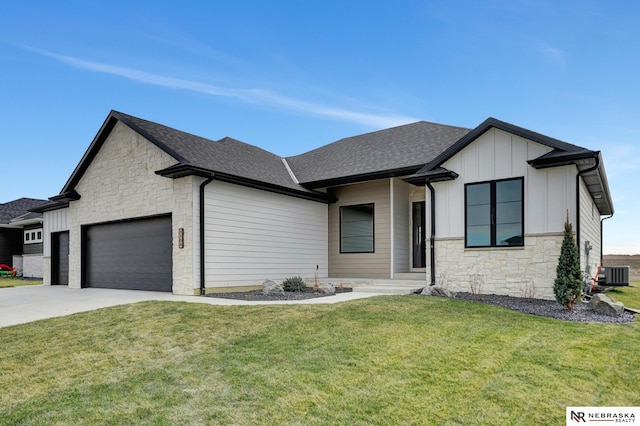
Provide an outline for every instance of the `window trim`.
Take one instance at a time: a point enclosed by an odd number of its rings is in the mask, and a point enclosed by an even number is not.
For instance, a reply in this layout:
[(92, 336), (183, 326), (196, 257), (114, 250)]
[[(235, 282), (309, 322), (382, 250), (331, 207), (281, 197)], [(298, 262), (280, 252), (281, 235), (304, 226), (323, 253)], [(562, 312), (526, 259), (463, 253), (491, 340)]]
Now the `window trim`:
[(35, 244), (43, 242), (43, 228), (36, 228), (32, 229), (25, 229), (23, 233), (23, 244)]
[[(514, 178), (509, 178), (493, 180), (465, 183), (464, 188), (464, 236), (465, 248), (486, 248), (501, 249), (517, 247), (524, 247), (525, 215), (525, 198), (524, 177), (518, 177)], [(522, 233), (522, 244), (500, 245), (496, 242), (496, 192), (496, 184), (500, 182), (507, 182), (509, 181), (520, 181), (521, 207), (521, 212), (520, 217)], [(490, 244), (486, 245), (468, 245), (468, 217), (467, 213), (468, 205), (468, 187), (483, 184), (490, 184)]]
[[(375, 253), (375, 203), (361, 203), (363, 204), (346, 205), (340, 206), (339, 211), (339, 250), (340, 254), (347, 254), (370, 253)], [(344, 208), (355, 208), (357, 207), (371, 207), (372, 212), (371, 231), (371, 247), (372, 247), (370, 251), (344, 251), (343, 246), (343, 239), (342, 235), (343, 229), (343, 212), (342, 214)]]

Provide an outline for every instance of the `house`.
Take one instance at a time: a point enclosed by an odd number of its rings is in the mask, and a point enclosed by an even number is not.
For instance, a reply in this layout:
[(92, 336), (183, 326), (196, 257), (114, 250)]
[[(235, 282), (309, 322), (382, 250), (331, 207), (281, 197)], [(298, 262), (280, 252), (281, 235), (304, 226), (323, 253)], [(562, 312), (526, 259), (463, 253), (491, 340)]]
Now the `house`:
[(36, 208), (49, 203), (49, 201), (29, 198), (22, 198), (0, 205), (0, 264), (4, 264), (17, 269), (19, 275), (30, 278), (43, 278), (43, 261), (43, 217), (42, 213), (29, 212), (30, 208)]
[(491, 118), (470, 129), (422, 121), (340, 140), (301, 155), (283, 158), (254, 146), (229, 138), (213, 141), (112, 110), (61, 191), (37, 211), (44, 213), (44, 283), (84, 287), (100, 287), (171, 291), (177, 294), (199, 294), (224, 288), (259, 285), (265, 278), (280, 279), (295, 275), (341, 280), (414, 279), (424, 284), (438, 284), (469, 292), (469, 282), (481, 283), (484, 293), (519, 295), (534, 288), (537, 297), (553, 298), (552, 288), (566, 217), (575, 225), (583, 269), (594, 271), (601, 257), (602, 217), (614, 214), (601, 154)]

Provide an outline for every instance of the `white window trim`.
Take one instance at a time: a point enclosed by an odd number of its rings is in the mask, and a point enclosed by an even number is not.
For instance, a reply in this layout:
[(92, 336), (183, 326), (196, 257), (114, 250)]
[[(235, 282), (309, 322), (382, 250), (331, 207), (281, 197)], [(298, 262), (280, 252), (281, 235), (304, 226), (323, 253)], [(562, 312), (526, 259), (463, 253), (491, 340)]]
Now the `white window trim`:
[(24, 231), (23, 238), (24, 244), (31, 244), (42, 243), (43, 241), (43, 228), (36, 228), (34, 229), (25, 229)]

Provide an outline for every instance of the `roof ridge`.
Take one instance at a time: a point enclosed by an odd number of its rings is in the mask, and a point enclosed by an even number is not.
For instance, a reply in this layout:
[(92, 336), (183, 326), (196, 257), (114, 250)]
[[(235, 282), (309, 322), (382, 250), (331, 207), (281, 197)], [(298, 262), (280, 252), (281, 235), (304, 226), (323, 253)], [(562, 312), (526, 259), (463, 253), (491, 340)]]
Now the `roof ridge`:
[(286, 159), (287, 158), (281, 158), (282, 161), (287, 171), (295, 184), (300, 184), (299, 181), (290, 167)]

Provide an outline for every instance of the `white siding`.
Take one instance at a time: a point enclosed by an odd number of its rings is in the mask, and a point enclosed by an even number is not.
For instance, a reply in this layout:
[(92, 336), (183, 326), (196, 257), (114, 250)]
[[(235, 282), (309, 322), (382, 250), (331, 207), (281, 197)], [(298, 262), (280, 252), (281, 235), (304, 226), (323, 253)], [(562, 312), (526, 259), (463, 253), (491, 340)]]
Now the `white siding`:
[(391, 276), (396, 273), (405, 273), (410, 271), (410, 235), (411, 231), (410, 226), (411, 204), (409, 200), (410, 190), (410, 185), (399, 179), (395, 178), (390, 180), (392, 189), (392, 253), (393, 259)]
[(320, 203), (231, 184), (213, 180), (205, 189), (205, 281), (207, 287), (258, 285), (267, 278), (277, 280), (296, 275), (312, 279), (317, 265), (319, 278), (328, 277), (327, 204)]
[(64, 208), (43, 213), (43, 257), (51, 257), (51, 233), (65, 231), (69, 231), (68, 222), (68, 208)]
[(585, 246), (585, 242), (589, 242), (592, 247), (589, 256), (590, 276), (595, 275), (600, 259), (601, 244), (600, 235), (600, 217), (599, 212), (583, 180), (580, 178), (580, 257), (582, 270), (586, 272), (587, 260)]
[(571, 166), (537, 170), (528, 165), (527, 161), (549, 152), (551, 148), (497, 129), (491, 129), (442, 165), (442, 166), (459, 174), (459, 178), (446, 182), (434, 183), (436, 194), (436, 235), (440, 238), (464, 238), (464, 184), (470, 183), (524, 176), (525, 186), (525, 234), (542, 234), (562, 232), (568, 210), (570, 219), (574, 222), (575, 216), (574, 200), (575, 196), (575, 167)]

